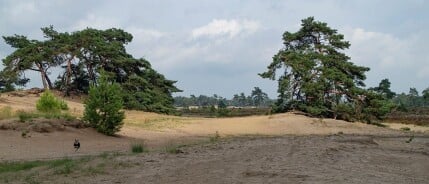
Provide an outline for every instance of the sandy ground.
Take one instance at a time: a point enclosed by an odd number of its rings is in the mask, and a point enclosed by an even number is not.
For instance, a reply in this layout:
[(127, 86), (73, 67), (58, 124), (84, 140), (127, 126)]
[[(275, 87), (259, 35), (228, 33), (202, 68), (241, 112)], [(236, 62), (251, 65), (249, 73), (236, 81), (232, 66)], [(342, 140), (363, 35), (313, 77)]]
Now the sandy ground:
[(416, 136), (411, 143), (406, 143), (407, 136), (329, 135), (307, 135), (302, 136), (258, 137), (235, 138), (209, 144), (205, 144), (181, 148), (183, 153), (177, 154), (172, 154), (156, 152), (134, 155), (119, 156), (111, 159), (99, 160), (98, 162), (111, 164), (122, 165), (121, 169), (105, 169), (105, 173), (97, 174), (79, 174), (59, 175), (42, 173), (30, 181), (45, 183), (184, 183), (205, 183), (209, 184), (222, 183), (340, 183), (402, 183), (406, 184), (415, 183), (429, 183), (429, 136)]
[[(289, 113), (269, 116), (260, 116), (237, 118), (192, 118), (169, 116), (137, 111), (126, 111), (125, 125), (119, 133), (117, 137), (108, 137), (97, 133), (90, 129), (80, 129), (68, 128), (64, 131), (49, 133), (42, 133), (30, 132), (28, 138), (23, 138), (20, 131), (8, 131), (0, 130), (0, 160), (18, 160), (39, 159), (60, 158), (58, 157), (92, 154), (96, 154), (108, 151), (128, 152), (132, 143), (139, 142), (143, 142), (148, 146), (152, 148), (158, 148), (168, 144), (176, 144), (204, 140), (218, 132), (222, 137), (229, 136), (252, 135), (325, 135), (336, 134), (340, 132), (346, 134), (384, 135), (391, 134), (401, 134), (401, 132), (360, 123), (352, 123), (329, 119), (325, 119), (309, 118), (304, 116)], [(0, 108), (7, 106), (11, 107), (16, 110), (34, 111), (36, 102), (39, 97), (35, 95), (28, 95), (24, 97), (12, 96), (3, 95), (0, 101)], [(80, 116), (83, 111), (83, 105), (77, 102), (67, 101), (71, 113)], [(72, 145), (75, 139), (79, 139), (82, 145), (81, 149), (77, 152), (74, 152)]]
[[(48, 175), (40, 176), (39, 180), (49, 183), (429, 183), (429, 132), (426, 128), (410, 127), (413, 131), (399, 131), (402, 125), (389, 124), (389, 128), (383, 128), (361, 123), (353, 123), (336, 120), (312, 118), (290, 113), (267, 116), (260, 116), (237, 118), (222, 118), (218, 119), (176, 117), (136, 111), (127, 111), (125, 125), (115, 138), (102, 135), (89, 128), (82, 129), (66, 128), (66, 130), (47, 133), (30, 132), (28, 138), (23, 138), (20, 131), (0, 130), (0, 161), (47, 159), (88, 155), (95, 155), (105, 152), (130, 152), (130, 144), (142, 142), (153, 150), (162, 148), (167, 145), (206, 141), (217, 133), (222, 137), (222, 141), (208, 144), (199, 144), (181, 149), (185, 153), (169, 154), (159, 151), (138, 155), (126, 155), (113, 158), (132, 164), (128, 167), (107, 171), (107, 173), (88, 176), (56, 176)], [(9, 106), (14, 109), (33, 110), (38, 96), (29, 96), (25, 97), (1, 97), (0, 107)], [(83, 105), (75, 102), (68, 102), (71, 113), (78, 115), (82, 113)], [(75, 152), (72, 145), (75, 138), (80, 139), (82, 146), (80, 150)], [(411, 136), (416, 137), (409, 143), (405, 143)]]

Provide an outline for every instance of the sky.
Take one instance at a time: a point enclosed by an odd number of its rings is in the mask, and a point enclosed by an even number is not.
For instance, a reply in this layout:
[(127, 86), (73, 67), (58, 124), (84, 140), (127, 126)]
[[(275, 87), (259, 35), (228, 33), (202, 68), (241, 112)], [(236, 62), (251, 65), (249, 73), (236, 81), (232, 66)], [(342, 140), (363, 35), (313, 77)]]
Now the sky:
[[(429, 8), (429, 1), (421, 0), (346, 0), (225, 0), (154, 0), (150, 1), (140, 0), (90, 0), (0, 0), (0, 36), (25, 35), (32, 39), (44, 39), (39, 28), (51, 25), (60, 32), (72, 32), (90, 27), (99, 29), (120, 28), (132, 34), (134, 38), (125, 48), (136, 58), (144, 58), (151, 62), (152, 66), (169, 79), (178, 81), (176, 86), (185, 91), (174, 95), (186, 96), (203, 94), (211, 96), (215, 94), (228, 98), (243, 91), (248, 96), (254, 87), (259, 87), (272, 98), (276, 97), (277, 82), (265, 79), (256, 75), (265, 71), (267, 66), (272, 62), (272, 58), (282, 47), (282, 35), (285, 31), (294, 32), (300, 28), (301, 20), (313, 15), (316, 20), (324, 22), (345, 36), (345, 40), (351, 42), (351, 47), (344, 51), (354, 64), (370, 67), (366, 81), (367, 87), (377, 86), (382, 79), (388, 78), (392, 84), (391, 89), (397, 93), (408, 92), (410, 87), (415, 87), (420, 92), (429, 86)], [(26, 73), (32, 79), (28, 87), (42, 87), (40, 76), (36, 73)], [(15, 51), (0, 39), (0, 59)], [(50, 78), (56, 78), (58, 71), (53, 71)]]

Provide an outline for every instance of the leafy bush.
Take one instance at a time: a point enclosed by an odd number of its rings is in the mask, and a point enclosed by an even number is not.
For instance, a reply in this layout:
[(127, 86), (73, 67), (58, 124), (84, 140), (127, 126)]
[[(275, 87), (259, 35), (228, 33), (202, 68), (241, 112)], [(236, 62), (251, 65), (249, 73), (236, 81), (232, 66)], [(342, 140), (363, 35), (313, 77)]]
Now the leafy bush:
[(88, 98), (85, 102), (85, 108), (83, 120), (88, 123), (91, 127), (95, 128), (100, 132), (107, 135), (113, 135), (120, 130), (123, 124), (123, 120), (125, 117), (124, 112), (120, 110), (123, 108), (123, 100), (121, 94), (121, 87), (116, 83), (110, 83), (104, 73), (100, 78), (97, 85), (92, 85), (90, 88)]
[(37, 102), (36, 107), (38, 111), (45, 113), (50, 113), (54, 114), (62, 112), (60, 111), (62, 110), (67, 110), (68, 108), (67, 104), (65, 101), (61, 101), (56, 98), (50, 91), (45, 91)]

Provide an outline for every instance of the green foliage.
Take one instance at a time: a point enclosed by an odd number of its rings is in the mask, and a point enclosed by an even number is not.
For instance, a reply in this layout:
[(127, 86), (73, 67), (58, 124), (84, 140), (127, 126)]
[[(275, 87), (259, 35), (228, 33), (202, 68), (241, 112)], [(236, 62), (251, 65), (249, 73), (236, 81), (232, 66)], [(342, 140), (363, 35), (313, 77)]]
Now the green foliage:
[(255, 87), (252, 91), (250, 96), (246, 96), (244, 93), (236, 94), (230, 99), (219, 96), (215, 94), (212, 96), (200, 95), (198, 96), (192, 95), (189, 97), (179, 96), (174, 98), (174, 105), (178, 107), (182, 107), (197, 106), (201, 107), (214, 106), (218, 105), (218, 108), (225, 108), (228, 106), (242, 107), (251, 106), (256, 106), (259, 108), (265, 108), (271, 106), (274, 100), (269, 99), (267, 94), (262, 91), (259, 87)]
[(364, 118), (367, 122), (371, 122), (372, 119), (380, 120), (384, 119), (387, 114), (393, 110), (396, 106), (396, 104), (392, 101), (386, 98), (386, 96), (381, 93), (379, 93), (372, 91), (365, 91), (364, 95), (365, 97), (363, 107)]
[(37, 101), (36, 106), (37, 110), (44, 113), (58, 114), (62, 111), (60, 110), (67, 110), (68, 108), (67, 102), (59, 100), (48, 90), (43, 93), (42, 94), (39, 100)]
[(26, 122), (34, 118), (38, 118), (40, 115), (36, 113), (23, 111), (19, 111), (17, 112), (18, 116), (20, 122)]
[(91, 127), (96, 128), (100, 132), (107, 135), (113, 135), (120, 130), (123, 124), (123, 120), (125, 116), (124, 112), (122, 111), (123, 103), (120, 86), (116, 83), (109, 82), (108, 78), (104, 72), (98, 81), (97, 85), (91, 85), (89, 93), (88, 98), (85, 102), (85, 108), (83, 120), (87, 122)]
[(39, 118), (54, 119), (63, 119), (67, 121), (71, 121), (76, 119), (76, 117), (68, 113), (43, 113), (37, 112), (21, 111), (17, 111), (16, 114), (18, 117), (20, 122), (25, 122), (30, 121), (35, 118)]
[[(375, 88), (370, 88), (369, 92), (361, 88), (365, 86), (364, 81), (366, 78), (365, 74), (370, 68), (355, 65), (351, 62), (349, 57), (342, 52), (350, 47), (350, 43), (344, 40), (344, 36), (328, 26), (326, 23), (315, 21), (313, 16), (302, 20), (301, 29), (294, 33), (286, 31), (283, 35), (284, 47), (273, 57), (273, 61), (268, 67), (266, 72), (259, 74), (262, 77), (274, 80), (278, 77), (278, 99), (273, 108), (273, 112), (283, 112), (289, 110), (298, 110), (306, 112), (313, 116), (330, 117), (343, 119), (351, 121), (356, 119), (370, 121), (373, 119), (382, 119), (386, 114), (392, 110), (395, 106), (390, 100), (396, 94), (390, 91), (390, 82), (386, 79), (382, 80), (379, 86)], [(281, 69), (285, 70), (280, 72), (281, 74), (279, 78), (276, 72)]]
[(69, 110), (69, 108), (67, 104), (64, 100), (60, 100), (62, 101), (59, 101), (59, 105), (61, 110)]
[(254, 89), (251, 93), (251, 97), (253, 100), (255, 106), (260, 106), (265, 103), (269, 99), (267, 94), (262, 91), (259, 87), (254, 87)]
[(44, 165), (44, 162), (42, 161), (31, 161), (27, 162), (6, 162), (0, 163), (0, 175), (1, 173), (12, 172), (19, 172), (17, 171), (27, 170)]
[(335, 110), (334, 114), (336, 114), (336, 118), (348, 121), (352, 121), (356, 120), (354, 112), (355, 113), (353, 105), (350, 103), (341, 103), (334, 107), (333, 108), (334, 112)]
[(61, 167), (68, 164), (76, 162), (75, 160), (65, 158), (63, 159), (56, 160), (42, 161), (34, 161), (14, 162), (4, 162), (0, 163), (0, 174), (10, 172), (17, 172), (25, 170), (29, 170), (33, 168), (44, 166), (48, 166), (48, 168), (52, 168)]
[[(96, 82), (101, 70), (112, 74), (111, 80), (119, 83), (123, 90), (124, 108), (166, 113), (174, 113), (172, 93), (181, 91), (175, 85), (176, 81), (168, 80), (164, 76), (153, 69), (148, 61), (144, 59), (137, 59), (128, 54), (125, 47), (128, 43), (132, 41), (132, 35), (120, 29), (113, 28), (105, 30), (100, 30), (89, 28), (71, 33), (65, 32), (58, 32), (51, 26), (42, 28), (45, 39), (40, 41), (29, 39), (25, 36), (18, 35), (2, 37), (7, 44), (16, 49), (13, 53), (6, 57), (3, 61), (4, 68), (0, 75), (0, 90), (6, 90), (15, 85), (24, 85), (30, 80), (25, 77), (24, 73), (30, 70), (39, 72), (45, 89), (51, 89), (55, 88), (61, 91), (66, 95), (73, 93), (88, 93), (91, 84)], [(48, 75), (52, 69), (62, 70), (58, 77), (57, 81), (52, 82)]]
[(428, 104), (429, 102), (429, 87), (427, 88), (426, 89), (422, 91), (424, 101), (425, 100)]
[(313, 16), (302, 20), (301, 29), (295, 33), (287, 32), (283, 33), (284, 49), (280, 50), (273, 58), (273, 62), (268, 66), (268, 70), (260, 75), (261, 77), (276, 80), (276, 70), (284, 67), (284, 71), (278, 80), (279, 88), (278, 87), (279, 99), (274, 110), (282, 112), (291, 109), (296, 109), (307, 112), (313, 115), (318, 115), (334, 117), (335, 115), (334, 107), (341, 103), (348, 103), (356, 99), (358, 94), (352, 92), (357, 88), (364, 85), (365, 73), (369, 68), (354, 65), (353, 63), (348, 61), (350, 58), (341, 51), (351, 46), (349, 42), (343, 40), (344, 36), (338, 33), (337, 30), (329, 28), (326, 23), (315, 21)]
[(384, 95), (387, 99), (393, 99), (391, 98), (395, 97), (396, 93), (392, 92), (390, 89), (391, 84), (388, 79), (383, 79), (379, 84), (379, 86), (374, 88), (369, 88), (369, 90), (375, 91), (379, 93), (380, 94)]

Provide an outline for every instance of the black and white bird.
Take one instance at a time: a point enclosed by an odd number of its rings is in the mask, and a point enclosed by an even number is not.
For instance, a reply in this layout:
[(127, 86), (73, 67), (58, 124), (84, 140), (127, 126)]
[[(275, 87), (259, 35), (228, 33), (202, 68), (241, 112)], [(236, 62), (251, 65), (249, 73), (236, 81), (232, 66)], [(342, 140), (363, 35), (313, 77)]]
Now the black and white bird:
[(74, 145), (75, 151), (75, 152), (79, 150), (80, 146), (80, 143), (78, 139), (75, 139)]

